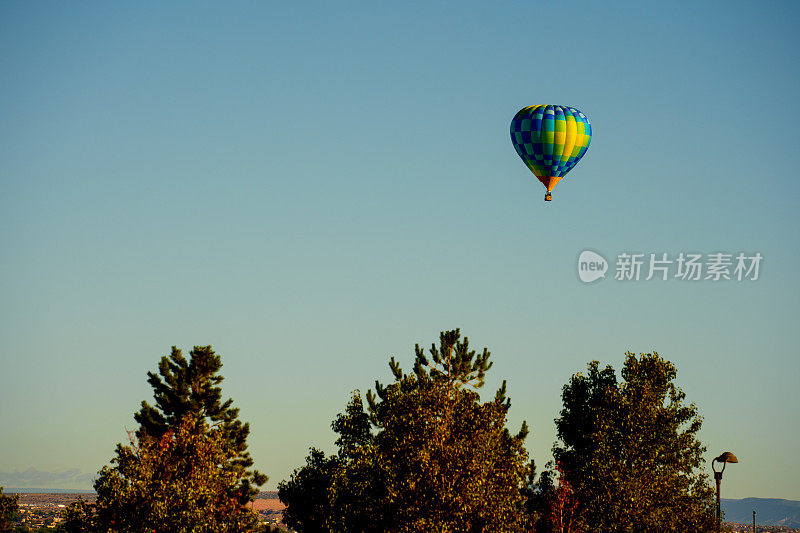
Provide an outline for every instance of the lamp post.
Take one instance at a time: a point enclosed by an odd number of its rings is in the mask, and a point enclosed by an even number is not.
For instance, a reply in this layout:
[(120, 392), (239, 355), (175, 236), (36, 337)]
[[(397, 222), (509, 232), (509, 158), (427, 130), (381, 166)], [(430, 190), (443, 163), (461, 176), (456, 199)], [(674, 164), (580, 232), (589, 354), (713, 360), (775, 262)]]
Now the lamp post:
[[(727, 451), (712, 460), (712, 467), (716, 484), (716, 508), (717, 530), (719, 533), (721, 530), (721, 515), (720, 492), (722, 477), (726, 463), (738, 463), (738, 460), (734, 454)], [(723, 464), (721, 471), (717, 471), (714, 466), (715, 461)]]

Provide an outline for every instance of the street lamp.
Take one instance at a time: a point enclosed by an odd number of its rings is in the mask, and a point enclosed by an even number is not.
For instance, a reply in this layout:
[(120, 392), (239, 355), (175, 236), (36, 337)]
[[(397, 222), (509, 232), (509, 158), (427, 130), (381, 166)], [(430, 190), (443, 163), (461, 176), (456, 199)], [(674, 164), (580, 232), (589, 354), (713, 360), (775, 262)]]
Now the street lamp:
[[(724, 470), (727, 463), (738, 463), (738, 460), (734, 454), (727, 451), (712, 460), (712, 467), (716, 484), (716, 507), (717, 531), (721, 532), (721, 517), (720, 494), (720, 487)], [(722, 469), (718, 472), (714, 466), (715, 461), (723, 464)]]

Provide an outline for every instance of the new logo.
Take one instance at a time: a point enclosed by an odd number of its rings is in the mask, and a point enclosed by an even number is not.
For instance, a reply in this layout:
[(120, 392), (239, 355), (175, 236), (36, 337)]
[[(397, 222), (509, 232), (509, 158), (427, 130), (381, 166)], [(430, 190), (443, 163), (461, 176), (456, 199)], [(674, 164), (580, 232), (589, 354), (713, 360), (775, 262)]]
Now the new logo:
[(580, 253), (578, 260), (578, 274), (581, 281), (585, 283), (590, 283), (604, 277), (608, 269), (608, 264), (605, 258), (598, 254), (590, 250), (586, 250)]

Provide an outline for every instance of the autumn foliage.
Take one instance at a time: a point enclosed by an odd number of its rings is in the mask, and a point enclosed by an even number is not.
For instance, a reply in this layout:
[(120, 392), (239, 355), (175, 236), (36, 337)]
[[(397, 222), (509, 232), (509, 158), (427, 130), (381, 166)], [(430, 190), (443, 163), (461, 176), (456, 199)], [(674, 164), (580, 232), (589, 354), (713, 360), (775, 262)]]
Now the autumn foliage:
[(361, 396), (356, 392), (345, 412), (332, 424), (338, 435), (339, 454), (329, 459), (314, 449), (306, 464), (280, 485), (280, 497), (287, 505), (285, 517), (288, 524), (301, 532), (522, 532), (527, 525), (522, 489), (529, 473), (528, 456), (522, 445), (528, 430), (525, 426), (514, 436), (506, 428), (509, 404), (504, 385), (491, 400), (482, 402), (477, 391), (483, 384), (486, 371), (491, 367), (488, 349), (479, 353), (469, 349), (468, 340), (455, 330), (441, 333), (439, 346), (432, 345), (428, 354), (417, 345), (412, 373), (405, 373), (393, 357), (390, 365), (395, 380), (386, 386), (376, 382), (376, 393), (367, 395), (369, 409), (365, 412)]
[(266, 482), (266, 476), (247, 468), (254, 463), (247, 452), (246, 438), (250, 427), (238, 420), (238, 409), (233, 408), (231, 400), (221, 401), (220, 357), (208, 346), (194, 348), (188, 361), (174, 346), (169, 357), (161, 358), (159, 374), (149, 373), (148, 380), (154, 390), (155, 407), (143, 401), (142, 408), (135, 416), (140, 425), (137, 431), (129, 434), (129, 445), (118, 444), (110, 465), (103, 467), (95, 484), (97, 499), (93, 506), (82, 501), (70, 507), (65, 514), (64, 530), (113, 533), (139, 533), (145, 531), (156, 533), (224, 532), (241, 533), (259, 531), (258, 516), (247, 506), (256, 492), (254, 486)]
[[(702, 472), (704, 448), (697, 438), (701, 422), (696, 406), (685, 402), (685, 395), (675, 384), (676, 368), (657, 354), (627, 355), (619, 377), (612, 367), (590, 362), (587, 373), (574, 374), (562, 390), (563, 407), (556, 421), (558, 440), (553, 449), (554, 459), (539, 476), (524, 447), (527, 424), (512, 434), (507, 427), (510, 405), (505, 383), (487, 400), (478, 394), (492, 365), (489, 350), (474, 351), (455, 329), (441, 333), (439, 343), (425, 350), (417, 344), (410, 373), (392, 357), (389, 366), (394, 380), (385, 385), (379, 382), (364, 397), (357, 389), (332, 424), (338, 451), (331, 456), (312, 448), (304, 464), (278, 485), (280, 499), (285, 503), (284, 522), (299, 533), (567, 533), (653, 531), (673, 532), (704, 531), (713, 525), (713, 499), (707, 477)], [(144, 402), (135, 417), (140, 426), (98, 475), (96, 504), (80, 501), (66, 510), (62, 530), (92, 533), (133, 533), (246, 532), (266, 531), (248, 504), (267, 477), (254, 470), (247, 449), (248, 424), (241, 422), (231, 400), (221, 401), (220, 358), (208, 347), (195, 347), (188, 361), (176, 348), (159, 363), (159, 373), (148, 373), (156, 403)]]
[(675, 385), (676, 367), (655, 353), (636, 355), (628, 352), (619, 379), (611, 366), (601, 368), (596, 360), (589, 364), (587, 374), (575, 374), (563, 389), (563, 408), (556, 422), (559, 441), (553, 449), (554, 456), (563, 470), (562, 477), (569, 483), (577, 497), (577, 513), (581, 525), (588, 531), (624, 532), (631, 531), (656, 531), (671, 532), (702, 531), (710, 527), (713, 507), (712, 493), (707, 477), (701, 468), (705, 447), (696, 439), (702, 423), (696, 405), (685, 403), (685, 394)]

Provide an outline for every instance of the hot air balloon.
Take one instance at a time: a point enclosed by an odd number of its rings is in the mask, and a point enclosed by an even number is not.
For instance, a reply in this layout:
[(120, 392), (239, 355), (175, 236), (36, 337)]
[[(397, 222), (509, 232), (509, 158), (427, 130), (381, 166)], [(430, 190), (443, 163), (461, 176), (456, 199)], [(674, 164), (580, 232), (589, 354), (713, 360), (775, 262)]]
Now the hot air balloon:
[(511, 121), (510, 131), (512, 142), (518, 154), (526, 165), (531, 170), (547, 189), (545, 200), (551, 201), (553, 188), (578, 162), (587, 151), (591, 137), (591, 126), (587, 117), (580, 111), (572, 107), (553, 105), (536, 105), (522, 108)]

